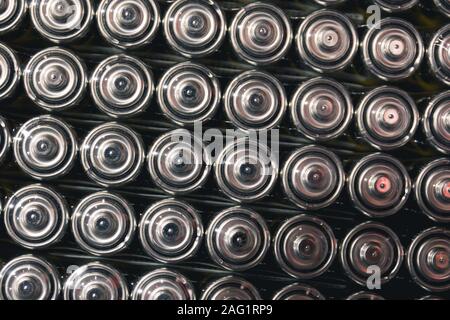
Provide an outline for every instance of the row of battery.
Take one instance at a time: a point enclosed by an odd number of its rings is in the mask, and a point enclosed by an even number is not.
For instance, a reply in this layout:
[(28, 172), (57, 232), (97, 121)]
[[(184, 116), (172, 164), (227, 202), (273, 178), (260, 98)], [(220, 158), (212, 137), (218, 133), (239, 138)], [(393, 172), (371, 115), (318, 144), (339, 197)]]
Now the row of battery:
[[(79, 157), (84, 173), (96, 184), (107, 187), (118, 187), (130, 183), (138, 178), (146, 166), (154, 186), (171, 195), (185, 195), (206, 187), (213, 170), (216, 184), (223, 195), (237, 203), (251, 203), (271, 196), (279, 180), (286, 197), (299, 208), (306, 210), (318, 210), (329, 206), (338, 200), (346, 183), (348, 193), (355, 207), (367, 216), (379, 218), (394, 215), (403, 208), (411, 193), (415, 194), (416, 201), (422, 212), (435, 221), (446, 223), (450, 221), (450, 185), (449, 180), (450, 162), (448, 158), (437, 159), (423, 166), (415, 178), (414, 189), (408, 170), (399, 160), (385, 153), (373, 153), (355, 161), (347, 175), (343, 164), (337, 155), (327, 148), (314, 145), (305, 146), (291, 152), (286, 159), (279, 160), (280, 153), (271, 151), (268, 145), (245, 136), (231, 139), (228, 143), (217, 145), (207, 144), (199, 137), (184, 129), (178, 129), (165, 133), (152, 142), (147, 151), (141, 135), (129, 127), (115, 122), (104, 123), (88, 132), (80, 147), (74, 130), (65, 121), (52, 116), (40, 116), (30, 120), (20, 127), (13, 140), (13, 150), (15, 162), (28, 175), (43, 182), (68, 175)], [(2, 121), (2, 159), (6, 156), (11, 138), (4, 121)], [(213, 156), (214, 151), (219, 153)]]
[[(70, 222), (72, 235), (78, 245), (90, 254), (102, 257), (116, 255), (130, 247), (136, 232), (143, 252), (155, 261), (171, 265), (192, 260), (204, 244), (211, 260), (223, 269), (236, 272), (241, 272), (260, 266), (271, 249), (280, 269), (293, 278), (304, 280), (316, 279), (328, 271), (338, 255), (343, 269), (350, 279), (361, 286), (368, 286), (375, 265), (379, 270), (381, 286), (394, 279), (405, 261), (412, 278), (420, 287), (432, 292), (447, 292), (450, 288), (447, 249), (450, 241), (450, 230), (443, 228), (433, 227), (420, 233), (410, 242), (405, 253), (400, 239), (392, 229), (378, 222), (365, 222), (348, 231), (344, 239), (338, 242), (331, 227), (323, 220), (311, 215), (302, 214), (283, 221), (277, 227), (272, 240), (271, 233), (265, 219), (255, 211), (241, 206), (228, 208), (214, 214), (205, 231), (200, 213), (188, 203), (174, 199), (167, 199), (156, 202), (146, 209), (138, 223), (132, 206), (120, 195), (106, 191), (90, 194), (81, 200), (70, 215), (65, 199), (53, 189), (42, 185), (31, 185), (21, 189), (9, 198), (4, 210), (4, 221), (6, 231), (16, 243), (30, 249), (42, 249), (61, 241)], [(21, 272), (11, 272), (9, 265), (0, 274), (0, 287), (3, 293), (6, 286), (14, 284), (19, 287), (33, 276), (25, 274), (34, 272), (35, 268), (30, 265), (22, 266)], [(92, 278), (92, 286), (81, 280), (80, 285), (105, 290), (105, 285)], [(78, 288), (74, 291), (78, 292), (83, 288)]]

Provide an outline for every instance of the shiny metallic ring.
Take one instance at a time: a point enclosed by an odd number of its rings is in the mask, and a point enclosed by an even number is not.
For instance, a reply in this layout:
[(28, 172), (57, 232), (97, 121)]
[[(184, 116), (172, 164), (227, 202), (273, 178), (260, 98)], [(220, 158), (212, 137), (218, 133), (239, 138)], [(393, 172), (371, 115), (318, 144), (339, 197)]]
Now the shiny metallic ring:
[(349, 176), (347, 185), (349, 194), (352, 201), (356, 208), (364, 214), (370, 217), (378, 218), (390, 216), (396, 214), (405, 204), (411, 192), (411, 180), (407, 171), (403, 164), (392, 156), (382, 153), (376, 153), (367, 156), (359, 160), (353, 168)]
[(120, 272), (114, 268), (99, 262), (93, 262), (82, 266), (77, 269), (69, 276), (64, 285), (63, 292), (64, 300), (128, 300), (128, 290), (127, 283)]
[(233, 124), (240, 129), (244, 130), (269, 130), (277, 126), (284, 117), (287, 105), (287, 96), (283, 85), (277, 78), (265, 72), (255, 70), (251, 70), (243, 73), (234, 78), (228, 86), (224, 95), (223, 100), (226, 115)]
[(172, 121), (180, 125), (192, 125), (198, 122), (203, 122), (209, 120), (214, 116), (220, 105), (221, 93), (220, 83), (216, 75), (211, 72), (207, 67), (196, 63), (188, 62), (184, 62), (174, 66), (165, 72), (159, 82), (157, 89), (157, 93), (158, 103), (161, 109), (162, 113)]
[(402, 90), (393, 87), (383, 86), (375, 89), (366, 94), (360, 103), (355, 115), (357, 123), (358, 131), (362, 138), (375, 148), (381, 150), (389, 150), (402, 147), (412, 139), (418, 127), (420, 118), (416, 104), (409, 94)]
[(21, 68), (18, 59), (16, 55), (9, 47), (2, 43), (0, 43), (0, 68), (2, 71), (0, 74), (0, 100), (7, 98), (12, 96), (16, 89), (20, 81), (21, 75)]
[(12, 138), (11, 136), (10, 129), (7, 122), (6, 123), (6, 119), (1, 116), (0, 117), (0, 163), (2, 163), (5, 159), (11, 147)]
[(240, 58), (249, 63), (255, 65), (264, 65), (276, 62), (283, 58), (290, 48), (293, 36), (293, 32), (289, 19), (281, 9), (274, 5), (267, 3), (259, 2), (255, 2), (247, 5), (240, 10), (235, 16), (230, 27), (229, 32), (232, 45), (236, 53)]
[(442, 158), (431, 162), (422, 169), (416, 179), (414, 189), (417, 202), (422, 212), (428, 216), (431, 219), (437, 222), (446, 223), (450, 223), (450, 159)]
[(448, 17), (450, 17), (450, 1), (446, 0), (434, 0), (434, 3), (438, 10)]
[(347, 297), (346, 300), (369, 300), (373, 301), (378, 300), (385, 300), (385, 298), (377, 294), (361, 291), (363, 292), (358, 292)]
[(128, 127), (114, 122), (103, 124), (95, 128), (86, 136), (81, 147), (81, 161), (86, 174), (95, 182), (103, 186), (115, 186), (125, 184), (135, 179), (139, 174), (143, 165), (145, 158), (143, 141), (139, 134)]
[(340, 260), (344, 270), (351, 280), (362, 286), (366, 286), (368, 277), (372, 275), (370, 268), (379, 268), (382, 285), (393, 279), (401, 268), (404, 256), (404, 251), (399, 238), (391, 229), (379, 223), (369, 221), (361, 224), (352, 229), (346, 236), (341, 244), (340, 253)]
[(169, 132), (163, 135), (156, 140), (149, 151), (147, 158), (147, 165), (151, 178), (155, 184), (169, 194), (183, 194), (191, 192), (203, 186), (209, 176), (211, 168), (211, 159), (204, 146), (202, 141), (185, 129), (178, 129)]
[[(439, 80), (448, 86), (450, 86), (450, 24), (448, 24), (436, 32), (429, 45), (427, 53), (428, 55), (428, 61), (432, 72), (437, 78)], [(450, 1), (449, 3), (449, 9), (450, 7)]]
[(46, 115), (33, 118), (22, 125), (14, 138), (14, 143), (13, 143), (15, 159), (22, 170), (31, 176), (36, 179), (53, 179), (67, 174), (72, 168), (76, 160), (78, 149), (77, 137), (74, 131), (68, 124), (56, 117)]
[(439, 151), (445, 154), (450, 154), (450, 90), (443, 92), (432, 99), (428, 105), (422, 118), (422, 126), (427, 142)]
[(160, 24), (160, 10), (157, 0), (102, 0), (97, 10), (97, 22), (100, 33), (107, 41), (113, 45), (123, 49), (132, 49), (141, 47), (150, 43), (156, 35)]
[(278, 176), (278, 161), (267, 146), (254, 140), (243, 138), (227, 144), (215, 161), (215, 178), (219, 187), (226, 196), (237, 202), (254, 202), (270, 194), (276, 183)]
[(203, 240), (203, 225), (200, 216), (194, 208), (185, 202), (173, 199), (166, 199), (153, 204), (144, 214), (139, 224), (139, 236), (141, 244), (144, 250), (149, 256), (158, 261), (165, 263), (175, 263), (187, 260), (196, 254)]
[(393, 18), (392, 17), (383, 19), (368, 30), (365, 35), (362, 44), (362, 54), (364, 63), (370, 72), (379, 78), (386, 81), (400, 80), (409, 77), (417, 70), (421, 63), (424, 56), (424, 47), (422, 39), (419, 33), (412, 24), (403, 19)]
[(287, 300), (291, 301), (296, 300), (325, 300), (325, 297), (316, 289), (312, 287), (301, 284), (295, 283), (285, 287), (277, 292), (275, 294), (272, 300)]
[(3, 0), (0, 7), (0, 34), (4, 34), (13, 31), (17, 29), (23, 20), (26, 15), (28, 7), (27, 0)]
[(412, 8), (418, 4), (420, 0), (372, 0), (384, 10), (391, 13), (393, 12), (397, 12), (406, 11)]
[(325, 148), (316, 146), (306, 146), (292, 153), (284, 165), (281, 175), (281, 181), (284, 192), (292, 203), (305, 210), (317, 210), (328, 206), (335, 202), (340, 195), (345, 183), (345, 174), (341, 160), (332, 152)]
[(242, 271), (250, 269), (258, 265), (264, 258), (270, 246), (270, 232), (264, 219), (257, 213), (251, 210), (240, 207), (234, 207), (222, 211), (215, 215), (213, 219), (210, 223), (206, 232), (206, 243), (209, 254), (212, 260), (219, 266), (228, 270), (238, 271)]
[(154, 90), (153, 74), (148, 66), (138, 59), (124, 54), (118, 54), (110, 57), (102, 61), (96, 68), (91, 78), (90, 87), (91, 95), (99, 109), (113, 118), (134, 116), (145, 111), (150, 104)]
[(85, 93), (88, 81), (86, 67), (83, 61), (71, 51), (57, 47), (51, 47), (43, 50), (34, 55), (28, 63), (24, 71), (24, 83), (25, 89), (30, 99), (40, 107), (49, 111), (56, 111), (65, 109), (75, 105), (81, 101)]
[(343, 85), (332, 79), (319, 77), (309, 80), (299, 86), (296, 90), (290, 103), (290, 112), (291, 120), (298, 131), (307, 138), (316, 141), (326, 141), (334, 139), (342, 135), (347, 129), (351, 122), (353, 115), (353, 105), (350, 93)]
[(0, 300), (54, 300), (58, 298), (61, 288), (60, 277), (55, 267), (44, 259), (30, 255), (22, 255), (8, 262), (0, 271)]
[(205, 289), (201, 298), (201, 300), (218, 300), (222, 301), (233, 300), (243, 301), (250, 300), (261, 300), (261, 296), (255, 287), (251, 283), (246, 280), (239, 277), (233, 276), (226, 276), (215, 281), (209, 284)]
[(450, 231), (442, 228), (433, 227), (422, 232), (413, 240), (408, 249), (407, 258), (407, 266), (412, 278), (418, 285), (426, 290), (434, 292), (445, 292), (450, 290)]
[(196, 300), (195, 291), (193, 285), (186, 277), (179, 273), (164, 268), (162, 269), (158, 269), (148, 273), (138, 280), (131, 294), (131, 300)]
[(334, 10), (324, 9), (308, 15), (299, 27), (296, 38), (296, 44), (301, 60), (314, 70), (320, 72), (332, 72), (344, 69), (351, 63), (357, 52), (359, 45), (358, 33), (352, 22), (346, 15)]
[(327, 271), (334, 261), (337, 251), (337, 241), (330, 226), (320, 219), (305, 215), (299, 215), (284, 222), (277, 231), (274, 240), (274, 254), (277, 261), (282, 270), (294, 277), (300, 279), (310, 279), (318, 277)]
[(57, 43), (70, 42), (78, 39), (87, 34), (94, 16), (94, 9), (91, 0), (32, 0), (30, 7), (30, 15), (35, 29), (43, 36), (53, 42)]
[(88, 252), (94, 255), (111, 255), (126, 249), (133, 239), (136, 227), (135, 213), (133, 209), (124, 198), (114, 193), (102, 191), (90, 195), (82, 199), (75, 208), (72, 215), (72, 233), (78, 245)]
[(26, 248), (32, 249), (43, 248), (47, 247), (59, 241), (65, 233), (69, 218), (68, 208), (65, 199), (52, 189), (48, 187), (38, 184), (34, 184), (25, 187), (15, 192), (8, 200), (5, 206), (3, 217), (7, 233), (17, 243)]
[(170, 46), (175, 50), (185, 56), (190, 58), (195, 57), (202, 57), (211, 54), (219, 48), (225, 38), (227, 29), (225, 16), (223, 11), (217, 2), (210, 0), (200, 0), (194, 1), (184, 0), (180, 0), (174, 2), (168, 9), (165, 15), (164, 22), (164, 34)]

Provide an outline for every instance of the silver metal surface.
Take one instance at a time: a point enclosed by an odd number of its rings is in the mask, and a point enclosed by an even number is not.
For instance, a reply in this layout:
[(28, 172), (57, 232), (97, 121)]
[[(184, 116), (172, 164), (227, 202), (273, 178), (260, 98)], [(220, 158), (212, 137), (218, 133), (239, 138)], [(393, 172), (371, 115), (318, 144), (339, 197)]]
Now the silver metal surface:
[(421, 287), (426, 290), (434, 292), (445, 292), (450, 290), (450, 231), (443, 228), (434, 227), (424, 231), (414, 238), (408, 249), (407, 258), (407, 266), (413, 280)]
[(62, 176), (66, 174), (71, 170), (77, 159), (78, 147), (76, 134), (72, 128), (64, 121), (52, 116), (44, 115), (29, 120), (24, 124), (20, 128), (15, 135), (13, 144), (15, 160), (21, 169), (26, 173), (34, 178), (39, 180), (54, 179)]
[(316, 289), (312, 287), (301, 284), (296, 283), (289, 285), (280, 290), (276, 292), (272, 299), (273, 300), (285, 300), (289, 301), (300, 300), (304, 301), (307, 300), (325, 300), (325, 297)]
[(402, 147), (410, 141), (414, 136), (420, 121), (419, 113), (415, 102), (407, 92), (397, 88), (388, 86), (383, 86), (372, 90), (366, 94), (360, 102), (355, 114), (356, 121), (359, 135), (368, 143), (375, 148), (381, 150), (390, 150)]
[(443, 92), (432, 99), (428, 105), (422, 117), (422, 126), (427, 142), (437, 150), (445, 154), (450, 154), (450, 90)]
[(276, 127), (284, 117), (287, 106), (287, 96), (283, 84), (276, 78), (265, 72), (255, 70), (251, 70), (243, 73), (234, 78), (228, 85), (223, 98), (223, 102), (226, 115), (233, 125), (242, 130), (269, 130)]
[(93, 72), (90, 83), (90, 89), (92, 98), (100, 110), (114, 118), (135, 116), (145, 111), (150, 105), (154, 90), (154, 84), (153, 75), (149, 67), (140, 60), (136, 58), (122, 54), (109, 57), (101, 62)]
[(172, 48), (183, 55), (190, 58), (206, 56), (218, 50), (226, 36), (227, 28), (226, 16), (217, 2), (210, 0), (197, 0), (195, 1), (183, 0), (174, 1), (165, 14), (163, 23), (164, 27), (164, 34), (167, 41)]
[(321, 72), (332, 72), (344, 69), (352, 62), (357, 52), (359, 44), (358, 34), (356, 29), (351, 20), (345, 15), (337, 11), (326, 9), (316, 11), (305, 18), (298, 29), (296, 37), (296, 45), (301, 61), (316, 71)]
[(257, 289), (249, 282), (239, 277), (235, 276), (226, 276), (215, 281), (209, 284), (205, 289), (201, 298), (201, 300), (213, 300), (226, 301), (235, 300), (239, 301), (256, 300), (262, 300)]
[(337, 241), (330, 226), (321, 219), (303, 214), (289, 219), (280, 226), (277, 231), (274, 240), (274, 255), (281, 269), (293, 277), (300, 279), (310, 279), (315, 278), (323, 274), (329, 269), (333, 262), (337, 252)]
[(135, 212), (131, 206), (124, 198), (117, 194), (106, 191), (101, 191), (87, 196), (82, 199), (75, 208), (71, 217), (72, 234), (79, 246), (91, 254), (101, 256), (115, 254), (127, 248), (133, 239), (136, 227), (136, 223)]
[(342, 135), (347, 129), (351, 122), (353, 115), (353, 105), (351, 95), (343, 85), (332, 79), (320, 77), (312, 79), (301, 84), (294, 93), (290, 103), (290, 112), (291, 120), (297, 130), (306, 137), (314, 141), (326, 141), (334, 139)]
[(153, 182), (160, 188), (169, 194), (186, 194), (202, 187), (207, 180), (211, 169), (211, 159), (209, 154), (205, 149), (203, 142), (187, 130), (181, 129), (177, 129), (164, 134), (155, 141), (149, 151), (147, 157), (147, 167)]
[(195, 290), (191, 282), (183, 275), (177, 272), (166, 269), (158, 269), (148, 273), (139, 279), (132, 291), (131, 296), (131, 300), (184, 300), (182, 301), (190, 300), (196, 300)]
[(355, 207), (364, 214), (370, 217), (377, 218), (386, 217), (396, 214), (405, 204), (411, 192), (411, 181), (408, 172), (401, 162), (389, 155), (382, 153), (376, 153), (367, 156), (359, 160), (354, 166), (349, 175), (347, 183), (348, 192)]
[(45, 260), (32, 255), (22, 255), (8, 262), (0, 271), (0, 300), (54, 300), (58, 298), (61, 289), (60, 276), (54, 266)]
[(177, 263), (187, 260), (196, 254), (203, 240), (203, 225), (197, 210), (185, 202), (173, 199), (165, 199), (154, 204), (146, 210), (139, 224), (139, 236), (142, 247), (148, 255), (159, 262), (168, 263)]
[(345, 183), (345, 174), (341, 160), (332, 152), (325, 148), (317, 146), (306, 146), (292, 153), (286, 161), (281, 173), (281, 182), (284, 192), (290, 201), (299, 207), (305, 210), (317, 210), (328, 206), (335, 202), (340, 195)]
[(135, 49), (149, 44), (154, 38), (158, 31), (160, 23), (160, 10), (157, 0), (102, 0), (96, 11), (98, 29), (105, 40), (113, 45), (123, 49)]
[(274, 5), (268, 3), (258, 2), (248, 4), (244, 7), (234, 16), (229, 32), (231, 43), (238, 57), (251, 64), (258, 65), (267, 65), (278, 61), (284, 57), (290, 48), (293, 36), (293, 32), (289, 19), (281, 9)]
[(144, 163), (145, 157), (143, 142), (139, 134), (128, 127), (114, 122), (105, 123), (91, 130), (84, 140), (80, 148), (81, 162), (88, 177), (98, 184), (105, 186), (116, 186), (128, 183), (135, 179), (139, 174)]
[(21, 75), (21, 70), (20, 63), (16, 55), (13, 50), (6, 45), (2, 43), (0, 43), (0, 100), (11, 97), (14, 93), (20, 81)]
[(348, 233), (342, 242), (340, 249), (340, 259), (342, 266), (348, 277), (356, 283), (362, 286), (367, 286), (367, 280), (373, 273), (368, 271), (369, 267), (377, 266), (380, 270), (380, 280), (382, 285), (393, 279), (399, 271), (403, 262), (404, 251), (399, 238), (391, 229), (382, 224), (368, 221), (357, 226)]
[(430, 42), (427, 53), (428, 57), (428, 61), (432, 72), (436, 77), (437, 79), (441, 81), (448, 86), (450, 86), (450, 24), (447, 24), (435, 33), (435, 34)]
[(128, 291), (127, 284), (121, 273), (117, 270), (109, 266), (99, 262), (93, 262), (82, 266), (72, 272), (64, 284), (63, 290), (64, 300), (128, 300)]
[(420, 0), (373, 0), (374, 3), (378, 5), (384, 10), (391, 13), (395, 12), (399, 12), (406, 11), (418, 5), (419, 1)]
[(257, 212), (241, 207), (233, 207), (222, 211), (216, 214), (209, 224), (206, 234), (206, 244), (210, 257), (217, 265), (228, 270), (238, 271), (242, 271), (250, 269), (258, 265), (264, 258), (270, 246), (270, 233), (267, 225), (264, 219)]
[(18, 244), (29, 249), (34, 249), (45, 248), (58, 242), (64, 235), (66, 231), (69, 218), (69, 213), (66, 201), (57, 192), (50, 188), (39, 184), (33, 184), (25, 187), (17, 191), (8, 199), (4, 209), (3, 218), (6, 230), (9, 236)]
[(75, 105), (81, 101), (85, 94), (88, 80), (86, 67), (84, 63), (77, 55), (70, 51), (59, 47), (52, 47), (40, 51), (31, 58), (24, 70), (23, 81), (24, 79), (24, 86), (29, 98), (40, 107), (48, 111), (57, 111), (65, 109)]
[(220, 83), (216, 76), (209, 69), (202, 65), (191, 62), (183, 62), (172, 67), (164, 73), (158, 84), (157, 91), (158, 104), (163, 114), (169, 119), (179, 125), (193, 125), (197, 122), (203, 122), (209, 120), (214, 116), (220, 105), (221, 93)]
[(94, 16), (94, 9), (91, 0), (32, 0), (30, 4), (30, 16), (35, 29), (44, 37), (53, 42), (58, 43), (62, 43), (71, 42), (80, 38), (87, 34)]
[(27, 0), (2, 0), (0, 6), (0, 34), (5, 34), (9, 32), (17, 30), (20, 25), (25, 17), (27, 13), (28, 7)]

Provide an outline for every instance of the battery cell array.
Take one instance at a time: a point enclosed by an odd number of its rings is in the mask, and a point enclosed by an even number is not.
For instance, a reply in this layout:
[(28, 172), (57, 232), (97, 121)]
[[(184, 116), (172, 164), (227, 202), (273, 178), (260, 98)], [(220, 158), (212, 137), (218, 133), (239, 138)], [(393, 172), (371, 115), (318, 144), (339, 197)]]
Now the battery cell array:
[[(80, 300), (228, 300), (417, 299), (450, 299), (450, 75), (450, 7), (447, 1), (383, 1), (323, 0), (262, 2), (121, 0), (10, 0), (0, 4), (0, 185), (3, 196), (0, 235), (0, 299), (13, 300), (61, 299)], [(379, 277), (375, 291), (371, 282), (374, 271)]]

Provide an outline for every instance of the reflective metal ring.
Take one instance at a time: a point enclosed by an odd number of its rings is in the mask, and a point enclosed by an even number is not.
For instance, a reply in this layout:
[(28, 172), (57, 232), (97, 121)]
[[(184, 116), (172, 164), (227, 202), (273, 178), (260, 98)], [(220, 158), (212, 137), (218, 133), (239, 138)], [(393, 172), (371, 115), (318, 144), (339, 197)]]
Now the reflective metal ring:
[(157, 89), (157, 93), (158, 103), (161, 109), (162, 113), (172, 121), (180, 125), (193, 125), (198, 122), (203, 122), (209, 120), (214, 116), (220, 105), (221, 93), (220, 83), (216, 75), (211, 72), (207, 67), (196, 63), (188, 62), (184, 62), (176, 65), (165, 72), (159, 82)]
[(407, 256), (407, 266), (413, 280), (421, 287), (426, 290), (434, 292), (445, 292), (450, 290), (450, 231), (443, 228), (434, 227), (424, 231), (414, 238), (408, 249)]
[(151, 178), (156, 185), (169, 194), (183, 194), (191, 192), (203, 186), (208, 179), (211, 168), (211, 159), (204, 146), (202, 141), (185, 129), (178, 129), (169, 132), (163, 135), (156, 140), (151, 147), (147, 157), (147, 165)]
[(374, 300), (372, 301), (379, 300), (385, 300), (385, 298), (377, 294), (361, 291), (363, 292), (360, 292), (353, 294), (346, 298), (346, 300)]
[(17, 29), (23, 20), (26, 15), (28, 7), (27, 0), (2, 0), (2, 4), (0, 10), (0, 34), (4, 34), (13, 31)]
[(45, 260), (32, 255), (22, 255), (8, 262), (0, 271), (0, 300), (56, 300), (60, 294), (61, 286), (58, 272), (54, 266)]
[(306, 146), (292, 153), (285, 163), (281, 173), (281, 181), (283, 189), (289, 200), (299, 207), (305, 210), (317, 210), (328, 206), (335, 202), (340, 195), (345, 183), (345, 174), (341, 160), (332, 152), (325, 148), (316, 146)]
[(63, 291), (64, 300), (128, 300), (128, 289), (127, 284), (121, 273), (114, 268), (99, 262), (93, 262), (82, 266), (75, 270), (68, 278), (64, 284)]
[(69, 214), (67, 204), (64, 198), (51, 188), (38, 184), (34, 184), (25, 187), (15, 192), (8, 200), (5, 206), (3, 217), (7, 233), (17, 243), (26, 248), (32, 249), (45, 248), (57, 242), (64, 236), (69, 218)]
[(388, 86), (383, 86), (375, 89), (366, 94), (359, 104), (355, 116), (357, 123), (358, 131), (362, 138), (375, 148), (381, 150), (389, 150), (401, 147), (409, 142), (413, 138), (419, 124), (419, 113), (415, 102), (408, 93), (400, 89)]
[(320, 219), (306, 215), (299, 215), (284, 222), (277, 230), (274, 240), (274, 254), (277, 261), (282, 270), (294, 277), (300, 279), (310, 279), (315, 278), (325, 273), (331, 266), (335, 258), (337, 251), (337, 241), (330, 226)]
[[(448, 86), (450, 86), (450, 24), (447, 24), (436, 32), (430, 43), (427, 51), (429, 64), (433, 73), (437, 78), (439, 80)], [(448, 5), (450, 9), (450, 1)]]
[(224, 94), (223, 101), (227, 118), (238, 128), (244, 130), (269, 130), (277, 126), (284, 117), (287, 105), (287, 96), (283, 85), (278, 79), (267, 73), (255, 70), (251, 70), (243, 73), (234, 78), (229, 84)]
[(158, 269), (144, 275), (136, 284), (131, 294), (131, 300), (196, 300), (195, 291), (193, 285), (186, 277), (179, 273), (166, 269)]
[(114, 193), (106, 191), (102, 191), (90, 195), (82, 199), (75, 208), (71, 217), (72, 223), (72, 233), (78, 245), (91, 254), (96, 255), (111, 255), (119, 252), (127, 248), (133, 239), (136, 227), (135, 213), (133, 209), (124, 198)]
[(298, 283), (294, 283), (285, 287), (277, 292), (275, 294), (272, 300), (287, 300), (291, 301), (296, 300), (325, 300), (325, 297), (316, 289), (312, 287)]
[(81, 101), (84, 96), (88, 81), (86, 67), (83, 61), (71, 51), (57, 47), (51, 47), (43, 50), (34, 55), (28, 63), (24, 71), (24, 86), (29, 98), (40, 107), (49, 111), (57, 111), (65, 109), (75, 105)]
[(237, 202), (251, 202), (259, 200), (268, 195), (275, 186), (278, 176), (278, 163), (268, 147), (254, 140), (243, 138), (227, 144), (215, 161), (215, 178), (219, 187), (223, 193), (231, 199)]
[(150, 104), (154, 90), (153, 74), (148, 66), (138, 59), (124, 54), (118, 54), (110, 57), (102, 61), (96, 68), (91, 78), (90, 87), (91, 95), (99, 109), (113, 118), (134, 116), (145, 111)]
[(30, 7), (30, 15), (35, 29), (43, 36), (49, 40), (56, 43), (70, 42), (78, 39), (86, 35), (90, 27), (94, 14), (93, 6), (90, 0), (32, 0)]
[(139, 134), (128, 127), (114, 122), (103, 124), (91, 130), (84, 140), (81, 147), (81, 161), (86, 174), (95, 182), (103, 186), (116, 186), (125, 184), (135, 179), (139, 174), (143, 165), (145, 158), (143, 141)]
[(219, 301), (234, 300), (242, 301), (249, 300), (261, 300), (261, 296), (255, 287), (251, 283), (246, 280), (239, 277), (233, 276), (226, 276), (215, 281), (209, 284), (204, 290), (201, 300), (221, 300)]
[(301, 60), (314, 70), (320, 72), (332, 72), (344, 69), (351, 63), (357, 52), (359, 45), (358, 33), (352, 21), (345, 15), (337, 11), (327, 9), (323, 9), (315, 12), (309, 15), (304, 19), (299, 28), (296, 37), (296, 44)]
[(445, 154), (450, 154), (450, 90), (443, 92), (432, 99), (428, 105), (422, 117), (422, 126), (427, 142), (439, 151)]
[(283, 58), (290, 48), (293, 36), (293, 32), (289, 19), (281, 9), (274, 5), (268, 3), (258, 2), (248, 4), (244, 7), (234, 16), (229, 31), (231, 43), (235, 52), (240, 58), (249, 63), (255, 65), (264, 65), (276, 62)]
[(149, 256), (158, 261), (165, 263), (175, 263), (187, 260), (196, 254), (203, 240), (203, 225), (200, 216), (194, 208), (185, 202), (173, 199), (166, 199), (156, 203), (146, 210), (139, 224), (139, 236), (141, 244), (144, 250)]
[(36, 179), (53, 179), (67, 174), (72, 168), (77, 158), (78, 148), (77, 138), (75, 132), (68, 124), (56, 117), (44, 115), (31, 119), (21, 126), (14, 138), (14, 151), (15, 159), (22, 170), (31, 176)]
[(350, 93), (345, 87), (336, 81), (328, 78), (319, 77), (307, 81), (299, 86), (296, 90), (290, 102), (290, 112), (291, 120), (298, 131), (307, 138), (316, 141), (326, 141), (334, 139), (340, 136), (346, 131), (350, 124), (353, 116), (353, 105)]
[(132, 49), (141, 47), (150, 43), (156, 35), (160, 24), (160, 10), (157, 0), (102, 0), (97, 9), (97, 22), (100, 33), (107, 41), (113, 45), (123, 49)]
[(222, 211), (215, 215), (210, 223), (206, 232), (206, 243), (209, 254), (212, 260), (221, 267), (229, 270), (240, 271), (251, 269), (259, 264), (264, 258), (270, 246), (270, 232), (264, 219), (257, 213), (251, 210), (240, 207), (233, 207)]
[(10, 129), (7, 122), (6, 123), (6, 119), (1, 116), (0, 117), (0, 163), (2, 163), (5, 159), (11, 147), (12, 138), (11, 136)]
[(450, 17), (450, 2), (447, 0), (434, 0), (434, 3), (438, 10), (448, 17)]
[(406, 11), (412, 8), (418, 4), (420, 0), (372, 0), (384, 10), (391, 13), (396, 12)]
[(190, 58), (195, 57), (202, 57), (211, 54), (219, 48), (225, 38), (227, 28), (225, 15), (218, 3), (211, 0), (200, 0), (194, 1), (184, 0), (180, 0), (174, 2), (168, 9), (165, 15), (164, 22), (164, 34), (170, 46), (175, 50), (185, 56)]
[(371, 268), (379, 268), (381, 284), (385, 284), (394, 278), (397, 274), (402, 266), (404, 255), (404, 251), (399, 238), (391, 229), (382, 224), (369, 221), (361, 224), (352, 229), (346, 236), (341, 244), (340, 253), (340, 260), (344, 270), (351, 280), (362, 286), (367, 286), (367, 280), (372, 274)]
[(20, 81), (21, 75), (21, 69), (18, 58), (14, 52), (6, 45), (0, 42), (0, 68), (2, 71), (0, 74), (0, 100), (7, 98), (12, 96), (16, 89)]
[(392, 156), (382, 153), (376, 153), (367, 156), (359, 160), (353, 168), (348, 178), (347, 186), (350, 197), (355, 207), (364, 214), (370, 217), (378, 218), (390, 216), (396, 214), (405, 204), (411, 192), (411, 180), (407, 171), (403, 164)]

